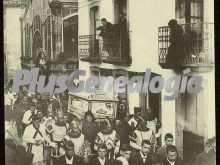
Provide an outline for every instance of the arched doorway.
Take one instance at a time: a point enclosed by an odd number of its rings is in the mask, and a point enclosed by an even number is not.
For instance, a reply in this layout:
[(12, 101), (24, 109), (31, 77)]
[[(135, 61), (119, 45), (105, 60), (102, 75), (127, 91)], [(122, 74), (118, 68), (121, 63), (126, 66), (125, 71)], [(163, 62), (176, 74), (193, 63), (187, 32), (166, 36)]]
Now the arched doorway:
[(43, 47), (42, 43), (42, 39), (39, 31), (37, 31), (34, 33), (33, 42), (33, 47), (32, 51), (33, 63), (35, 66), (37, 58), (37, 54), (40, 49), (42, 49), (42, 45)]
[(69, 58), (74, 59), (78, 59), (78, 15), (74, 15), (74, 16), (68, 18), (63, 21), (63, 37), (64, 47), (64, 51), (68, 59)]

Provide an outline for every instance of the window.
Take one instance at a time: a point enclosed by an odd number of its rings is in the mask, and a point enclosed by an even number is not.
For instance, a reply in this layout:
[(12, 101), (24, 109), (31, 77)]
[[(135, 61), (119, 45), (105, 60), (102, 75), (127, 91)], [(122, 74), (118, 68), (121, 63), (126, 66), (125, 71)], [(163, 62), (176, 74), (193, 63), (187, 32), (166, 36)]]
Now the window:
[(46, 20), (45, 21), (45, 34), (44, 32), (45, 36), (45, 50), (47, 53), (49, 59), (51, 59), (51, 16), (48, 16)]
[(181, 22), (179, 23), (194, 23), (203, 22), (203, 0), (177, 0), (176, 7), (177, 13), (176, 11), (176, 16)]
[(64, 47), (64, 51), (65, 55), (67, 58), (78, 59), (78, 16), (73, 16), (63, 21), (63, 35)]
[(30, 56), (30, 28), (28, 24), (26, 24), (25, 27), (24, 32), (25, 30), (25, 56)]

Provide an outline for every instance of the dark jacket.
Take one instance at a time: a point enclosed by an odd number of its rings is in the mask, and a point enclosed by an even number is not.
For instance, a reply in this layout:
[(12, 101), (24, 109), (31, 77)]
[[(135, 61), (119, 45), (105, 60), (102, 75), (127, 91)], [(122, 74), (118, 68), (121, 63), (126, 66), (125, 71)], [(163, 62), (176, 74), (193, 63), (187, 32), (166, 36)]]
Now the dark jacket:
[[(65, 155), (62, 156), (55, 161), (54, 164), (57, 165), (66, 165), (66, 162)], [(83, 165), (83, 161), (80, 157), (74, 156), (72, 165)]]
[(216, 154), (212, 149), (211, 151), (207, 153), (208, 152), (204, 152), (200, 154), (196, 157), (195, 164), (196, 165), (216, 165)]
[[(177, 157), (175, 163), (175, 165), (184, 165), (183, 160), (181, 158)], [(170, 164), (167, 159), (164, 159), (163, 161), (163, 165), (170, 165)]]
[(144, 163), (142, 158), (140, 152), (137, 153), (132, 156), (131, 157), (129, 161), (129, 165), (152, 165), (152, 159), (150, 154), (147, 155), (147, 159), (145, 161), (145, 163)]
[(99, 129), (95, 122), (92, 122), (90, 123), (85, 120), (84, 120), (82, 124), (82, 132), (85, 136), (86, 138), (90, 143), (94, 143), (95, 138), (97, 134), (99, 131)]
[(106, 25), (105, 26), (101, 26), (96, 29), (101, 31), (99, 35), (104, 39), (108, 38), (112, 38), (113, 28), (112, 24), (110, 22), (106, 22)]
[[(93, 159), (92, 158), (88, 165), (101, 165), (101, 163), (99, 161), (98, 157), (97, 157)], [(117, 165), (117, 163), (115, 163), (113, 159), (110, 159), (106, 158), (105, 161), (105, 165)]]

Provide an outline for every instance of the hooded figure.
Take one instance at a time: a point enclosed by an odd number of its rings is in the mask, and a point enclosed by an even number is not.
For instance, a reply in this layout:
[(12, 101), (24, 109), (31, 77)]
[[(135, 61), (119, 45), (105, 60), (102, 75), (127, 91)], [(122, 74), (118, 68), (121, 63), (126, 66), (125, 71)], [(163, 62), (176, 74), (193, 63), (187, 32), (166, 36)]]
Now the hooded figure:
[(99, 130), (99, 129), (96, 123), (95, 124), (95, 119), (93, 113), (91, 111), (87, 111), (85, 114), (84, 119), (82, 125), (82, 132), (85, 136), (87, 140), (91, 143), (92, 152), (94, 152), (93, 147), (94, 149), (94, 141), (97, 134)]
[(116, 154), (120, 153), (119, 152), (120, 142), (120, 138), (118, 133), (113, 129), (111, 124), (109, 120), (107, 118), (104, 122), (104, 127), (97, 135), (95, 141), (94, 149), (97, 151), (98, 147), (98, 145), (103, 144), (105, 144), (107, 147), (107, 152), (108, 150), (107, 157), (110, 158), (114, 158)]
[(70, 141), (72, 141), (75, 147), (74, 148), (75, 154), (79, 156), (82, 156), (83, 154), (83, 146), (85, 141), (85, 137), (83, 133), (82, 135), (81, 126), (81, 124), (79, 120), (75, 119), (70, 123), (70, 125), (68, 131), (68, 135), (65, 136), (65, 140)]
[(62, 144), (63, 141), (62, 141), (65, 136), (67, 133), (66, 125), (65, 124), (63, 115), (62, 111), (58, 111), (57, 114), (56, 123), (51, 125), (51, 126), (47, 127), (47, 132), (51, 134), (51, 139), (55, 144), (56, 142), (56, 148), (55, 146), (52, 150), (52, 156), (55, 157), (59, 157), (65, 154)]
[(147, 140), (151, 142), (152, 142), (153, 138), (153, 131), (146, 127), (146, 122), (143, 120), (138, 123), (137, 128), (132, 134), (132, 136), (130, 136), (131, 141), (130, 142), (130, 146), (135, 149), (139, 151), (140, 149), (141, 151), (141, 145), (143, 140)]
[(168, 24), (170, 31), (170, 46), (168, 48), (168, 53), (166, 59), (167, 63), (175, 64), (179, 64), (183, 63), (184, 57), (184, 46), (183, 31), (182, 27), (179, 25), (175, 19), (171, 19)]

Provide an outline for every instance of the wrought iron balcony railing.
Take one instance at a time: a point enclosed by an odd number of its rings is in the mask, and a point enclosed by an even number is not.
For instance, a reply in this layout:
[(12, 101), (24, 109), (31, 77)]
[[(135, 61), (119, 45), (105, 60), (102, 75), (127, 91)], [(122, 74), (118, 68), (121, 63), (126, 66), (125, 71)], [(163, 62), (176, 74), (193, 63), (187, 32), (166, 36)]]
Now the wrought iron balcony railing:
[(81, 35), (83, 36), (79, 36), (79, 58), (83, 61), (93, 62), (100, 63), (101, 61), (101, 57), (99, 51), (99, 40), (97, 35)]
[[(159, 27), (158, 41), (159, 51), (159, 63), (163, 69), (173, 69), (183, 67), (187, 67), (204, 68), (209, 67), (207, 68), (212, 68), (214, 63), (214, 24), (212, 23), (192, 23), (190, 24), (186, 24), (180, 25), (183, 31), (182, 41), (183, 41), (181, 45), (179, 44), (180, 48), (175, 49), (178, 50), (183, 50), (183, 59), (180, 63), (175, 60), (176, 59), (177, 59), (175, 56), (173, 61), (168, 61), (167, 55), (171, 52), (171, 47), (169, 50), (171, 37), (170, 33), (170, 30), (168, 26), (163, 27)], [(177, 50), (176, 56), (178, 57), (179, 53)]]
[(82, 35), (84, 36), (79, 36), (79, 57), (82, 61), (95, 62), (101, 62), (114, 64), (119, 65), (130, 65), (131, 63), (131, 59), (129, 55), (129, 41), (127, 36), (125, 40), (124, 38), (120, 37), (120, 35), (113, 35), (113, 37), (103, 39), (102, 37), (98, 37), (93, 35)]

